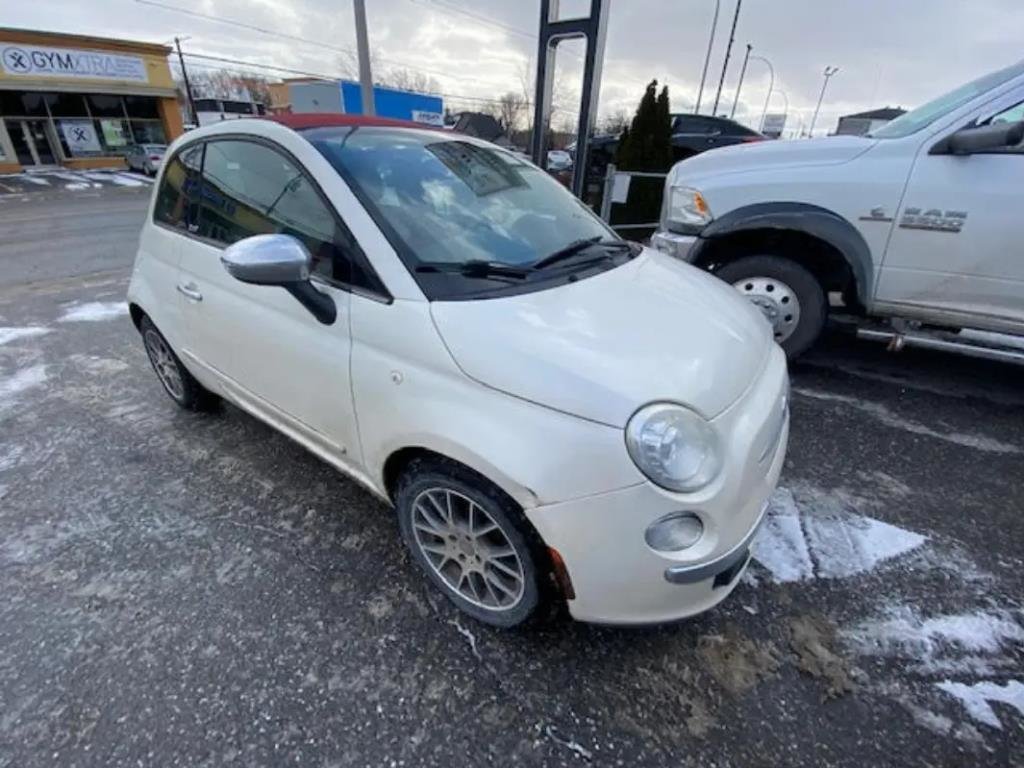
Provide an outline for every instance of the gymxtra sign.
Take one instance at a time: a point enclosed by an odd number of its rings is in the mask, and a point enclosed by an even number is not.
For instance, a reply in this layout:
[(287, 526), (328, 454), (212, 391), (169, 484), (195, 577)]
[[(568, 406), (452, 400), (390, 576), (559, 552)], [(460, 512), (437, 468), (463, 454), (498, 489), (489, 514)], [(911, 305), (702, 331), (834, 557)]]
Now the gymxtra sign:
[(24, 76), (63, 77), (146, 82), (148, 78), (144, 61), (140, 57), (118, 55), (104, 52), (10, 44), (0, 42), (0, 68), (9, 75)]

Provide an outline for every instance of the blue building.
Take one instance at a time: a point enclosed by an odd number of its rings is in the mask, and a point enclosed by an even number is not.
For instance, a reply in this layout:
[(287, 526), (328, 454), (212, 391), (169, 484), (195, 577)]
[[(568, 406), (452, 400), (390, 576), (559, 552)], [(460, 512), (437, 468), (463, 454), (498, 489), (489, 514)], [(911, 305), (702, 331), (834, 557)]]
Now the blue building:
[[(318, 112), (327, 113), (362, 114), (362, 100), (360, 83), (344, 80), (340, 81), (288, 81), (289, 108), (292, 113)], [(376, 115), (383, 117), (412, 121), (439, 126), (443, 125), (444, 103), (441, 97), (379, 86), (375, 86), (374, 91)]]

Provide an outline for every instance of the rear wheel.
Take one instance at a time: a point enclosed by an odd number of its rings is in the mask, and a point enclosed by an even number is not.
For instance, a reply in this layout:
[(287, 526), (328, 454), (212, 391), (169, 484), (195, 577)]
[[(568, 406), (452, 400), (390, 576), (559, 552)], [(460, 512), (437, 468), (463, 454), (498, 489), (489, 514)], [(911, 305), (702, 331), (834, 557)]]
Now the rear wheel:
[(455, 462), (439, 458), (413, 460), (399, 479), (395, 500), (402, 535), (414, 558), (432, 582), (463, 612), (484, 623), (506, 628), (524, 624), (539, 614), (544, 601), (542, 588), (544, 555), (535, 534), (514, 502), (483, 478)]
[(805, 351), (820, 337), (827, 315), (827, 302), (824, 290), (813, 274), (796, 262), (780, 256), (761, 255), (741, 258), (724, 265), (715, 272), (718, 277), (732, 285), (760, 309), (772, 326), (774, 338), (791, 360)]
[(157, 376), (168, 395), (181, 407), (192, 410), (206, 410), (212, 407), (218, 402), (218, 398), (206, 389), (188, 372), (163, 336), (148, 317), (143, 316), (139, 328), (149, 360)]

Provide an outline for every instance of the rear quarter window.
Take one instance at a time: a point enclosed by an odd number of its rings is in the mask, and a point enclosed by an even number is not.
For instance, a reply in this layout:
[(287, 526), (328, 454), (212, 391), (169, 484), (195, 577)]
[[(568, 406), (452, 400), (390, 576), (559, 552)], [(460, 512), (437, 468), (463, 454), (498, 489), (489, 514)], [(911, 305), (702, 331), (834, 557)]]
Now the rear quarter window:
[(198, 201), (198, 188), (203, 148), (202, 144), (195, 144), (180, 151), (167, 163), (156, 194), (156, 200), (154, 208), (154, 221), (175, 228), (187, 230), (190, 223), (194, 221), (195, 208)]

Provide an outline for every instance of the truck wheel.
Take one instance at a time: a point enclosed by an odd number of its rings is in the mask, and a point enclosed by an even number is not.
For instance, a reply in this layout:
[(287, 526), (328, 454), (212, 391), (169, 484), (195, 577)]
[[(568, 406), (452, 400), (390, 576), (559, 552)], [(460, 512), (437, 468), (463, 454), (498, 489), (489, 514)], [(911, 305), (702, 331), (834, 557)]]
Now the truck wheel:
[(815, 277), (806, 269), (792, 260), (777, 256), (760, 255), (742, 258), (724, 265), (715, 272), (717, 276), (737, 289), (759, 307), (772, 326), (775, 340), (783, 349), (789, 359), (793, 359), (811, 347), (822, 332), (827, 315), (827, 302), (824, 290)]

